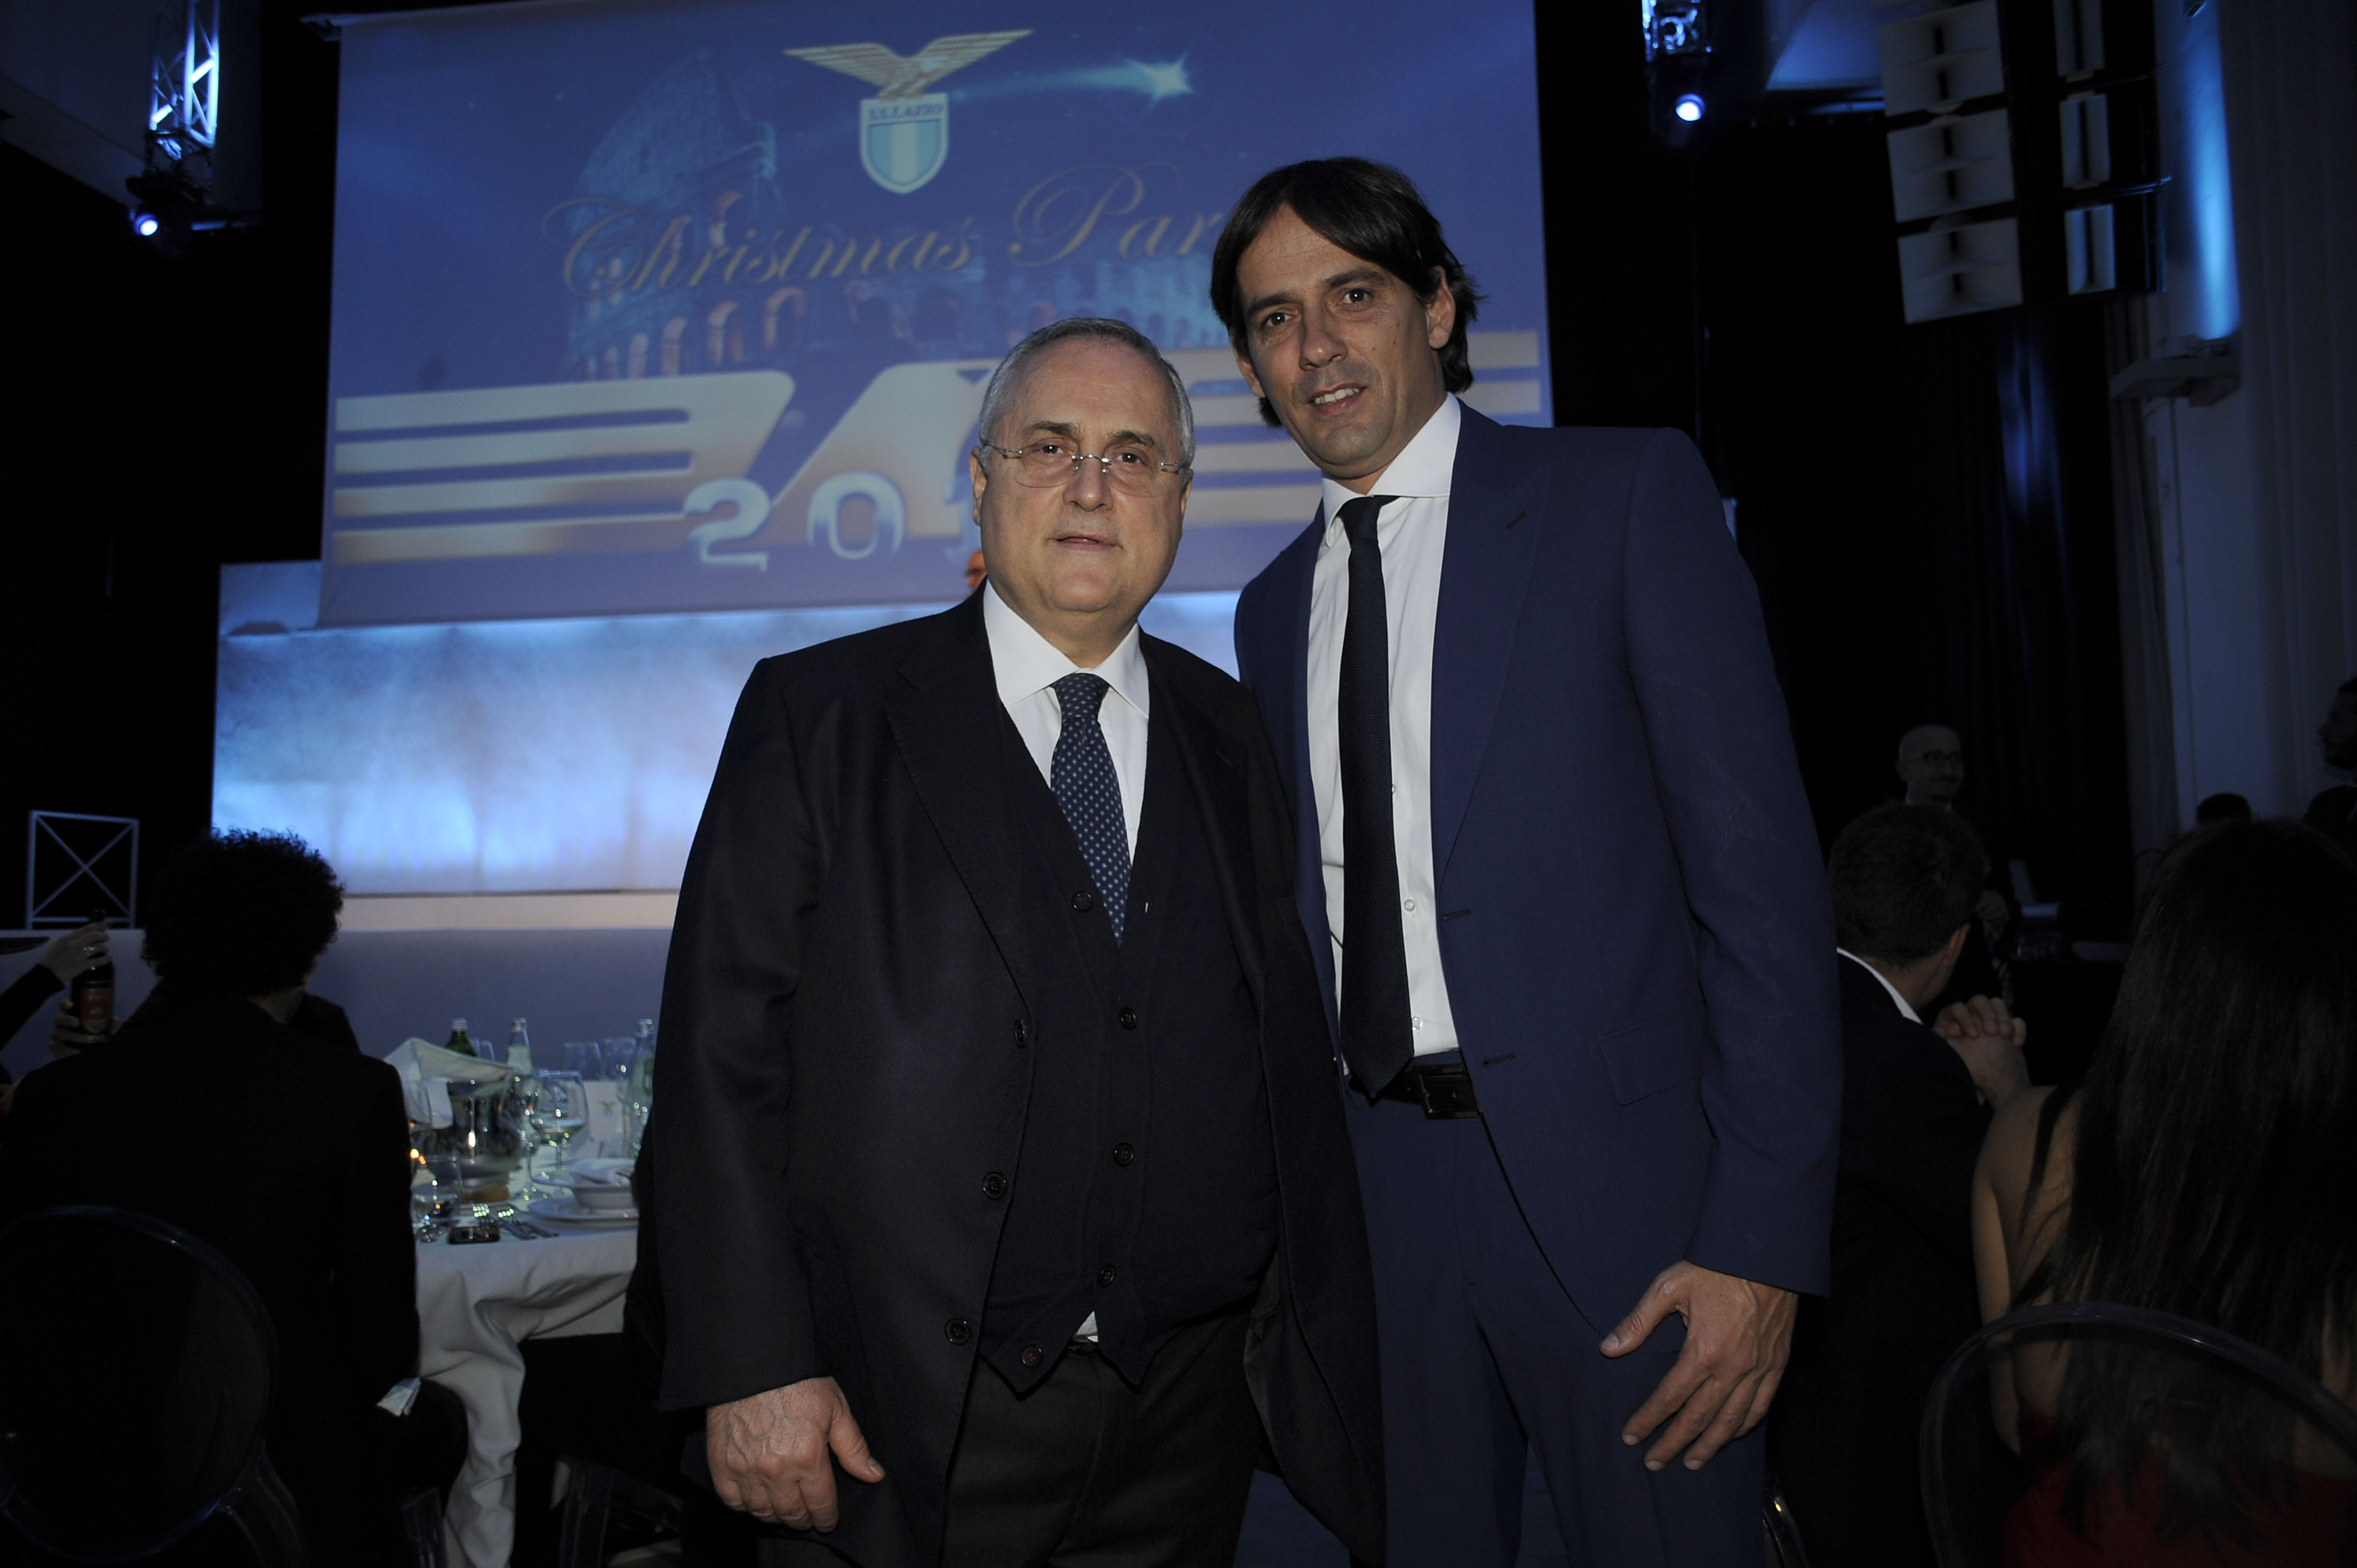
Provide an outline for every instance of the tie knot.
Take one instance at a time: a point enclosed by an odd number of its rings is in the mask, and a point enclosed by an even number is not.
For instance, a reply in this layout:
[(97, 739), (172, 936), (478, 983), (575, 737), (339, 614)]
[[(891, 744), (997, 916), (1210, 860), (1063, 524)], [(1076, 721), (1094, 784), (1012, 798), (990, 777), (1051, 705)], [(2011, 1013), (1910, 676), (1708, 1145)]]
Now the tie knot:
[(1060, 679), (1052, 685), (1060, 700), (1063, 722), (1068, 725), (1092, 722), (1096, 719), (1103, 699), (1110, 687), (1104, 679), (1090, 673), (1075, 672)]
[(1339, 516), (1347, 536), (1353, 543), (1374, 541), (1378, 519), (1383, 508), (1398, 498), (1390, 496), (1369, 495), (1356, 498), (1343, 503)]

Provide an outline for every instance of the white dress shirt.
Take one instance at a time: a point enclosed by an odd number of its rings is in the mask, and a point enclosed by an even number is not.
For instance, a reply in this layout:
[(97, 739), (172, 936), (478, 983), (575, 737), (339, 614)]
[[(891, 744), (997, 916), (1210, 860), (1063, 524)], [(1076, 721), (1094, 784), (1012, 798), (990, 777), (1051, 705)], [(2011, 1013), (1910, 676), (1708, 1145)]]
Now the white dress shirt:
[[(1461, 422), (1458, 401), (1449, 395), (1375, 482), (1372, 493), (1400, 498), (1383, 509), (1377, 522), (1386, 595), (1394, 839), (1415, 1051), (1419, 1056), (1454, 1050), (1459, 1046), (1438, 945), (1430, 781), (1433, 649), (1453, 470)], [(1350, 547), (1340, 508), (1357, 495), (1329, 478), (1323, 484), (1326, 526), (1314, 570), (1309, 619), (1307, 682), (1311, 772), (1338, 988), (1345, 958), (1343, 811), (1337, 711), (1340, 660), (1348, 617)]]
[[(1102, 702), (1098, 716), (1118, 783), (1130, 855), (1135, 864), (1149, 745), (1149, 681), (1135, 625), (1105, 661), (1093, 671), (1082, 671), (1001, 599), (993, 585), (985, 585), (984, 618), (998, 696), (1044, 779), (1052, 786), (1052, 762), (1062, 723), (1061, 703), (1052, 687), (1056, 682), (1073, 672), (1095, 673), (1112, 687)], [(1093, 1341), (1100, 1337), (1093, 1311), (1074, 1333)]]
[(1917, 1011), (1878, 969), (1857, 954), (1837, 947), (1837, 955), (1857, 963), (1878, 981), (1901, 1013), (1908, 1020), (1920, 1026), (1923, 1023)]
[(1062, 707), (1053, 685), (1075, 671), (1099, 675), (1112, 686), (1099, 708), (1099, 722), (1117, 779), (1130, 854), (1135, 863), (1148, 751), (1149, 680), (1135, 625), (1100, 667), (1084, 672), (1004, 602), (991, 585), (985, 593), (984, 618), (998, 695), (1041, 774), (1052, 788), (1052, 758), (1062, 726)]

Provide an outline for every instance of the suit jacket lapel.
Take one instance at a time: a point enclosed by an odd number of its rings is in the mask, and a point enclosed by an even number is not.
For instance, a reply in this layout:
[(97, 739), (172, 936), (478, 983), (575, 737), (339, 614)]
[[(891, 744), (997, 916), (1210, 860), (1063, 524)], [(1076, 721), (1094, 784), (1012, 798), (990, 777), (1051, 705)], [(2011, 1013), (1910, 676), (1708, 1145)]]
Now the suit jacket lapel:
[(1430, 789), (1435, 876), (1442, 876), (1468, 807), (1505, 683), (1539, 527), (1531, 502), (1536, 477), (1505, 471), (1509, 455), (1501, 426), (1469, 408), (1464, 410), (1452, 484), (1433, 654)]
[(1187, 698), (1165, 670), (1160, 639), (1147, 638), (1142, 642), (1147, 660), (1156, 726), (1172, 737), (1211, 848), (1212, 866), (1245, 975), (1257, 1006), (1263, 1002), (1262, 946), (1256, 908), (1238, 874), (1241, 866), (1248, 876), (1254, 863), (1246, 798), (1248, 766), (1239, 746)]
[(1284, 609), (1284, 654), (1260, 700), (1279, 709), (1268, 715), (1278, 768), (1286, 789), (1294, 823), (1297, 905), (1311, 950), (1330, 1029), (1337, 1027), (1336, 985), (1310, 753), (1308, 700), (1309, 626), (1315, 568), (1327, 519), (1322, 502), (1310, 527), (1271, 564), (1270, 601)]
[(1007, 722), (996, 690), (978, 594), (935, 619), (935, 632), (899, 668), (906, 683), (885, 702), (888, 718), (920, 799), (1026, 1003), (1032, 997), (1030, 960), (1019, 903), (1021, 873), (1019, 843), (1006, 779), (1003, 730)]

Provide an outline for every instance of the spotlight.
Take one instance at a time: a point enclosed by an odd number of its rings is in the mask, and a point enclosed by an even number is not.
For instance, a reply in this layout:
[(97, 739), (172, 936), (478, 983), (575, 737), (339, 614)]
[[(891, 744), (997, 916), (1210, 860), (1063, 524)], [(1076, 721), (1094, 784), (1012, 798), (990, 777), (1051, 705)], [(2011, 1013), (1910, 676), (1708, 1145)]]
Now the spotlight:
[(1699, 95), (1690, 92), (1678, 97), (1674, 103), (1674, 112), (1678, 119), (1688, 124), (1697, 123), (1703, 118), (1706, 111), (1705, 100)]
[(162, 227), (160, 220), (154, 213), (141, 208), (134, 210), (131, 216), (131, 221), (135, 234), (142, 238), (153, 238)]

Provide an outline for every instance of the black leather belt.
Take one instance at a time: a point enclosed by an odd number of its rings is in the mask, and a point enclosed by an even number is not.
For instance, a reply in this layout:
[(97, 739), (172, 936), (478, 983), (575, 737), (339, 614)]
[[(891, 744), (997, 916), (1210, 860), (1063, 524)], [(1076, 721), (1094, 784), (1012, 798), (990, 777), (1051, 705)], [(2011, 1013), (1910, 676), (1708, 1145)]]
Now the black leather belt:
[(1411, 1063), (1375, 1098), (1420, 1105), (1427, 1120), (1473, 1119), (1481, 1115), (1468, 1068), (1457, 1062)]

